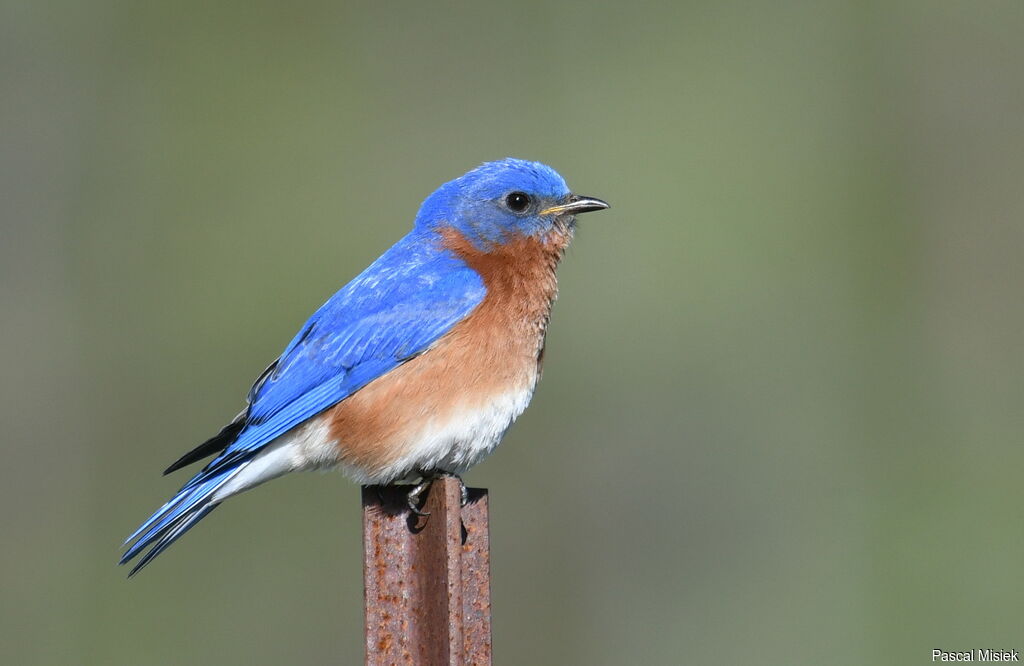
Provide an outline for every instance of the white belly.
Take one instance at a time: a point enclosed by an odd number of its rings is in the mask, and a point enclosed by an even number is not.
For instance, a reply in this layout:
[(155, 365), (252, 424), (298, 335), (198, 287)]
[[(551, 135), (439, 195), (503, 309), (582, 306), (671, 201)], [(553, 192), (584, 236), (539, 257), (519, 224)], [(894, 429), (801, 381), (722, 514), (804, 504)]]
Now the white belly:
[(418, 470), (436, 470), (461, 474), (490, 454), (515, 420), (526, 408), (532, 396), (533, 386), (526, 389), (509, 392), (486, 402), (482, 407), (457, 407), (442, 415), (434, 415), (426, 419), (418, 430), (404, 435), (401, 442), (383, 442), (381, 446), (400, 446), (407, 452), (385, 468), (372, 471), (338, 462), (339, 442), (329, 437), (330, 430), (324, 418), (316, 416), (277, 438), (252, 460), (244, 465), (215, 495), (216, 502), (289, 472), (337, 467), (360, 484), (385, 484), (418, 476)]
[[(416, 474), (416, 470), (436, 470), (461, 474), (479, 462), (493, 451), (514, 421), (526, 408), (533, 394), (533, 386), (529, 388), (502, 394), (491, 400), (481, 407), (455, 408), (445, 415), (436, 415), (426, 420), (421, 429), (408, 437), (408, 452), (382, 473), (369, 481), (375, 483), (384, 483)], [(354, 472), (346, 470), (351, 476), (363, 482), (358, 471)]]

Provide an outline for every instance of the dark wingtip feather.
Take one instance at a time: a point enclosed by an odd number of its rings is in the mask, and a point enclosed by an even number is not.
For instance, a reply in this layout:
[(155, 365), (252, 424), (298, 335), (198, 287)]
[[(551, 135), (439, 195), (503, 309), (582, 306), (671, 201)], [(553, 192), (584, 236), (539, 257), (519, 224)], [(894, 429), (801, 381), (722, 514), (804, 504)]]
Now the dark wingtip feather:
[[(183, 519), (168, 526), (156, 542), (135, 565), (129, 572), (127, 577), (131, 578), (152, 561), (199, 521), (220, 505), (210, 502), (201, 506), (189, 514), (182, 517)], [(119, 563), (123, 565), (135, 557), (139, 553), (126, 553)]]
[(168, 467), (163, 473), (165, 475), (169, 474), (188, 465), (221, 452), (235, 440), (245, 425), (244, 419), (237, 419), (223, 428), (219, 433), (204, 442), (192, 450), (186, 453)]

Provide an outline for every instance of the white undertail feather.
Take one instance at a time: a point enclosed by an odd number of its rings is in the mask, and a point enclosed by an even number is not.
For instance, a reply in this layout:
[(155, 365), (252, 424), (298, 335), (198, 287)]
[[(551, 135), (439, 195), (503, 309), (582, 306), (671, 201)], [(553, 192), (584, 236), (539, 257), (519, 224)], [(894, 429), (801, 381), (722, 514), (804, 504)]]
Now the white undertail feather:
[(220, 502), (229, 497), (290, 472), (307, 470), (335, 464), (336, 449), (328, 441), (328, 426), (320, 416), (310, 419), (275, 439), (217, 490), (211, 501)]

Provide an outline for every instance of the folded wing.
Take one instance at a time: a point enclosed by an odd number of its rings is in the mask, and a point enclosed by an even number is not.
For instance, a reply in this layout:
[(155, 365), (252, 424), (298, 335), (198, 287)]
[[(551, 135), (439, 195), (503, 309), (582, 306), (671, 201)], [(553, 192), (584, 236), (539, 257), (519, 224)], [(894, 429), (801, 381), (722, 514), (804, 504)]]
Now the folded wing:
[(125, 542), (132, 543), (120, 563), (127, 562), (152, 546), (131, 572), (137, 572), (219, 504), (212, 500), (217, 491), (277, 437), (349, 396), (372, 381), (428, 349), (482, 301), (486, 291), (479, 276), (459, 260), (414, 231), (324, 304), (307, 322), (278, 359), (254, 384), (246, 413), (216, 436), (171, 466), (170, 470), (216, 452), (214, 439), (231, 434), (231, 442)]

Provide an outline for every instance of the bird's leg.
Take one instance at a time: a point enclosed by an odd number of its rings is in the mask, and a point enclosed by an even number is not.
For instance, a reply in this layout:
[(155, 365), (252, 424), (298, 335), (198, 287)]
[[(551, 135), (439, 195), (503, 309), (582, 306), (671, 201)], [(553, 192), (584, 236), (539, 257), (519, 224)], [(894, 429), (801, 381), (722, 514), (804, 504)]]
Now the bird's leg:
[(459, 482), (460, 490), (460, 499), (461, 501), (460, 506), (464, 507), (468, 502), (468, 489), (461, 476), (455, 473), (446, 471), (439, 471), (436, 476), (439, 477), (451, 477), (455, 479)]
[(419, 472), (421, 479), (419, 483), (408, 493), (407, 498), (408, 505), (413, 514), (420, 516), (429, 516), (431, 512), (423, 512), (418, 507), (422, 495), (431, 485), (436, 479), (444, 477), (452, 477), (458, 480), (460, 488), (460, 506), (464, 507), (468, 502), (468, 489), (461, 477), (457, 474), (441, 470), (432, 470), (428, 472), (420, 470)]
[(414, 515), (421, 517), (429, 516), (430, 512), (421, 511), (418, 507), (422, 494), (428, 489), (437, 476), (421, 472), (421, 481), (413, 487), (407, 495), (407, 503), (410, 510)]
[(452, 474), (453, 477), (458, 480), (460, 487), (460, 506), (465, 507), (468, 502), (468, 489), (466, 485), (462, 479), (458, 474)]

